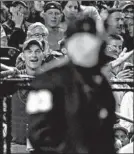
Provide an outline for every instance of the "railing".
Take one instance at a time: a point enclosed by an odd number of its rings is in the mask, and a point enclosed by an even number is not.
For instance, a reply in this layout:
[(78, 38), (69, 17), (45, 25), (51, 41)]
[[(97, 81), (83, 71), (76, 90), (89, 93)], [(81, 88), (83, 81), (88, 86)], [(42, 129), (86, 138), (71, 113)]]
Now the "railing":
[[(11, 154), (11, 111), (11, 95), (15, 92), (13, 91), (7, 90), (7, 92), (0, 93), (0, 130), (0, 154), (3, 154), (4, 152), (4, 147), (3, 149), (4, 144), (3, 131), (3, 117), (4, 113), (3, 108), (3, 98), (6, 97), (6, 107), (7, 105), (6, 112), (7, 133), (6, 140), (6, 147), (7, 145), (6, 152), (7, 154)], [(3, 88), (5, 89), (9, 89), (9, 85), (12, 86), (12, 84), (15, 88), (12, 89), (17, 90), (17, 88), (28, 89), (30, 89), (30, 84), (33, 79), (33, 77), (24, 75), (25, 76), (20, 76), (16, 78), (10, 78), (0, 79), (0, 92)], [(111, 90), (116, 91), (134, 91), (134, 85), (134, 80), (130, 79), (128, 80), (114, 80), (110, 81), (112, 85), (113, 84), (129, 84), (133, 85), (131, 88), (114, 88)], [(115, 113), (118, 118), (131, 122), (132, 124), (134, 121), (128, 118), (123, 116), (118, 113)]]
[[(0, 154), (5, 154), (4, 151), (4, 143), (6, 140), (6, 154), (11, 154), (11, 123), (11, 111), (12, 113), (11, 106), (11, 102), (12, 94), (19, 88), (26, 89), (30, 89), (30, 84), (33, 79), (33, 77), (26, 75), (20, 75), (14, 78), (0, 78)], [(6, 118), (7, 132), (7, 134), (5, 138), (4, 139), (3, 130), (3, 118), (4, 114), (5, 114)], [(6, 96), (6, 114), (4, 113), (3, 109), (3, 101)]]
[(125, 80), (117, 79), (113, 79), (110, 81), (111, 85), (116, 84), (121, 85), (125, 84), (130, 85), (131, 83), (131, 87), (126, 88), (128, 87), (123, 88), (119, 88), (115, 87), (117, 88), (112, 88), (112, 91), (126, 91), (124, 92), (130, 91), (134, 91), (134, 79), (123, 79)]

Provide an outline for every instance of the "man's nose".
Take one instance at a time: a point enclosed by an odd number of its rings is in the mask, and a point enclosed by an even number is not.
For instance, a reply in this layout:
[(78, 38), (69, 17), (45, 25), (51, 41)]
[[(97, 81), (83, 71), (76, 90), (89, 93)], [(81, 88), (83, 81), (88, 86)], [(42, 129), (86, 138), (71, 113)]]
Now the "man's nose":
[(120, 50), (119, 46), (118, 48), (117, 46), (116, 50), (119, 55)]
[(31, 54), (31, 56), (36, 57), (37, 55), (35, 54), (37, 53), (33, 51)]
[(123, 20), (120, 19), (119, 21), (119, 25), (122, 26), (123, 26)]
[(121, 144), (122, 142), (123, 144), (124, 139), (123, 141), (123, 138), (120, 137)]
[(71, 12), (75, 12), (75, 8), (73, 6), (71, 9)]
[(44, 37), (42, 35), (38, 37), (37, 40), (41, 42), (42, 41), (44, 41)]
[(52, 16), (55, 20), (57, 17), (56, 12), (55, 14), (54, 12)]

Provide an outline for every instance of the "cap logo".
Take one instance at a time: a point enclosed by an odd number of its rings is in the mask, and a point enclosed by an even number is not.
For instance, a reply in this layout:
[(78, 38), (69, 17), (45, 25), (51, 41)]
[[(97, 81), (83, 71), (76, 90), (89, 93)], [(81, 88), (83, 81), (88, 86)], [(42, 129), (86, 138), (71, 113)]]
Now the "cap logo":
[(44, 11), (46, 11), (50, 9), (57, 9), (61, 11), (62, 10), (61, 5), (55, 2), (48, 2), (45, 7)]
[(54, 5), (49, 6), (52, 8), (54, 8)]

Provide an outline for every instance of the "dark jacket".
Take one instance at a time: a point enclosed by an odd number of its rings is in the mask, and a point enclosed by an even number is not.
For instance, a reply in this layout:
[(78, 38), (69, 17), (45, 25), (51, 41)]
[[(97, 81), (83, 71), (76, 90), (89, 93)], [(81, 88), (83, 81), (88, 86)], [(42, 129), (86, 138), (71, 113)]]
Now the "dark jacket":
[(31, 23), (40, 22), (43, 24), (44, 24), (44, 19), (40, 16), (40, 12), (31, 12), (27, 20), (27, 21)]
[[(34, 149), (35, 149), (34, 154), (43, 153), (51, 154), (70, 153), (75, 153), (102, 154), (115, 154), (114, 143), (114, 137), (113, 126), (115, 122), (115, 100), (112, 93), (111, 88), (106, 80), (98, 70), (94, 68), (90, 69), (80, 68), (82, 67), (75, 66), (69, 62), (61, 66), (52, 68), (41, 75), (40, 75), (33, 81), (32, 86), (35, 90), (46, 89), (50, 91), (53, 95), (53, 107), (51, 111), (44, 113), (38, 113), (30, 115), (29, 128), (29, 138), (31, 142)], [(99, 115), (103, 109), (108, 113), (104, 119), (99, 117)]]
[(12, 135), (11, 133), (12, 137), (12, 142), (16, 142), (14, 143), (19, 144), (26, 145), (27, 131), (28, 117), (25, 110), (26, 98), (26, 97), (28, 93), (28, 91), (26, 90), (19, 90), (13, 94), (12, 101)]
[(14, 23), (10, 18), (9, 20), (4, 23), (3, 22), (3, 27), (5, 31), (8, 38), (8, 46), (14, 47), (21, 50), (20, 46), (19, 45), (24, 43), (24, 42), (26, 38), (27, 26), (26, 24), (28, 23), (24, 22), (23, 27), (24, 28), (16, 28)]
[(130, 34), (126, 32), (126, 34), (122, 34), (124, 40), (123, 45), (123, 47), (126, 47), (128, 52), (129, 51), (130, 51), (134, 49), (134, 37), (132, 37), (129, 35)]

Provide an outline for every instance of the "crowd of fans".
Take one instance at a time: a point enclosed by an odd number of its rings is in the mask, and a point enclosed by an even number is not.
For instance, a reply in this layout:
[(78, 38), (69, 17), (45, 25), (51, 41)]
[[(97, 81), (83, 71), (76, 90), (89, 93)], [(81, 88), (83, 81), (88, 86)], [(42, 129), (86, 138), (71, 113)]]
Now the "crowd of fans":
[[(68, 56), (67, 54), (67, 50), (64, 44), (66, 37), (65, 32), (69, 23), (77, 18), (80, 18), (84, 16), (93, 18), (96, 22), (100, 33), (104, 33), (104, 37), (107, 41), (107, 45), (105, 53), (108, 58), (106, 63), (102, 70), (102, 71), (107, 78), (111, 80), (117, 79), (122, 80), (133, 79), (134, 57), (133, 53), (134, 47), (134, 3), (131, 1), (2, 1), (0, 9), (1, 21), (0, 19), (1, 33), (0, 37), (1, 50), (8, 47), (12, 47), (16, 48), (17, 56), (14, 66), (8, 66), (8, 70), (10, 70), (10, 75), (23, 74), (27, 74), (33, 77), (42, 64), (50, 65), (47, 64), (54, 59), (60, 59), (60, 57)], [(26, 90), (19, 90), (12, 96), (12, 130), (13, 142), (20, 144), (26, 144), (26, 125), (28, 122), (27, 116), (25, 112), (25, 98), (27, 94)], [(123, 120), (117, 119), (117, 122), (114, 128), (116, 141), (115, 145), (117, 150), (134, 140), (134, 129), (132, 123)], [(119, 91), (114, 93), (116, 100), (116, 112), (118, 112), (122, 115), (132, 120), (133, 120), (133, 92)], [(112, 88), (131, 88), (132, 84), (120, 84), (122, 85), (113, 84)], [(7, 70), (3, 64), (3, 70)], [(6, 73), (1, 75), (5, 76)]]

